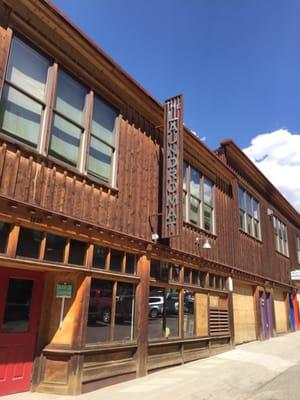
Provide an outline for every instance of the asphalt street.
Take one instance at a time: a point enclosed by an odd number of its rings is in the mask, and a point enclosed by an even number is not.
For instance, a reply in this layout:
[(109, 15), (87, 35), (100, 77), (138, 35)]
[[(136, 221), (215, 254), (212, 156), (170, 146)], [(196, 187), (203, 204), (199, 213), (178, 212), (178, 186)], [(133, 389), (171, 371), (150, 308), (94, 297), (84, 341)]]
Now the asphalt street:
[(1, 400), (111, 400), (162, 400), (300, 400), (300, 332), (275, 337), (265, 342), (253, 342), (239, 346), (232, 350), (212, 357), (154, 373), (142, 378), (116, 385), (75, 397), (67, 396), (46, 395), (35, 393), (25, 393), (2, 397)]

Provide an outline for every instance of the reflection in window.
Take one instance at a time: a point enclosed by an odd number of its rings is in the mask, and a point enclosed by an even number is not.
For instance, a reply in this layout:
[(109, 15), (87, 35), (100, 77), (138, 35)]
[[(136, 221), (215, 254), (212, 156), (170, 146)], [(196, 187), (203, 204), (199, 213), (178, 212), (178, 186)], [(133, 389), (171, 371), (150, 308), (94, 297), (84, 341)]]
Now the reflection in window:
[(118, 282), (117, 287), (116, 308), (115, 319), (114, 340), (133, 340), (134, 336), (134, 309), (135, 305), (134, 300), (134, 288), (132, 284)]
[(149, 339), (179, 336), (179, 290), (169, 288), (167, 289), (154, 287), (150, 287), (149, 298), (149, 312), (148, 333)]
[(175, 282), (179, 282), (180, 278), (180, 269), (179, 265), (175, 264), (172, 267), (172, 280)]
[(38, 142), (41, 122), (45, 100), (45, 90), (49, 65), (49, 61), (18, 38), (14, 37), (12, 43), (6, 75), (6, 82), (4, 86), (0, 106), (0, 128), (9, 134), (32, 146), (36, 147)]
[(184, 220), (204, 229), (209, 232), (213, 232), (214, 229), (213, 224), (213, 216), (214, 212), (213, 203), (213, 192), (214, 184), (209, 179), (205, 177), (198, 171), (184, 161), (183, 168), (183, 216)]
[(195, 325), (194, 304), (194, 293), (189, 291), (184, 290), (184, 337), (190, 337), (195, 335)]
[(190, 279), (191, 269), (186, 267), (184, 269), (184, 283), (190, 284)]
[(8, 288), (6, 300), (5, 305), (4, 317), (2, 327), (2, 332), (27, 332), (29, 329), (30, 309), (32, 297), (33, 284), (32, 280), (10, 278)]
[(66, 239), (67, 238), (56, 235), (48, 233), (47, 232), (46, 243), (45, 256), (45, 260), (57, 262), (63, 262), (64, 260), (64, 255), (66, 243)]
[(160, 262), (159, 260), (151, 259), (150, 272), (150, 277), (155, 279), (158, 280), (160, 279)]
[(92, 279), (90, 294), (89, 306), (88, 313), (88, 318), (86, 334), (86, 343), (93, 343), (103, 341), (110, 341), (110, 326), (111, 322), (112, 302), (112, 296), (113, 282), (104, 280)]
[(56, 100), (52, 126), (52, 130), (49, 153), (71, 164), (76, 166), (78, 162), (81, 136), (84, 130), (85, 106), (85, 102), (87, 91), (85, 87), (75, 80), (68, 74), (59, 69), (56, 93)]
[(72, 239), (70, 241), (70, 242), (69, 264), (80, 265), (84, 265), (85, 263), (85, 259), (87, 248), (87, 243)]
[(95, 268), (105, 269), (106, 265), (106, 261), (108, 253), (108, 248), (103, 247), (99, 245), (95, 245), (94, 248), (93, 256), (93, 260), (92, 267)]
[(20, 231), (17, 248), (16, 255), (21, 257), (38, 258), (39, 258), (39, 254), (41, 241), (43, 236), (42, 232), (25, 228), (21, 227)]
[(240, 229), (254, 237), (258, 239), (262, 238), (261, 237), (260, 228), (260, 223), (259, 204), (248, 192), (239, 186), (238, 189), (239, 205), (240, 225)]
[(0, 222), (0, 253), (5, 253), (6, 251), (7, 244), (8, 240), (8, 238), (11, 228), (11, 224)]
[(136, 270), (136, 256), (133, 254), (127, 253), (126, 256), (126, 267), (125, 272), (129, 274), (135, 274)]
[(124, 252), (112, 249), (111, 250), (110, 269), (112, 271), (118, 272), (122, 272), (122, 268), (124, 257)]

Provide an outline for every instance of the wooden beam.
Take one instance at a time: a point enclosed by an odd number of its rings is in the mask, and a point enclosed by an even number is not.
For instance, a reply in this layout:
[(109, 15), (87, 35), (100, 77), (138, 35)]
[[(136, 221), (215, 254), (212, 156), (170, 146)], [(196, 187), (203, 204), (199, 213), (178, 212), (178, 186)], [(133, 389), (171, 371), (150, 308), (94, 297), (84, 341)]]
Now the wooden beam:
[(136, 336), (138, 349), (137, 350), (137, 365), (136, 374), (138, 378), (147, 374), (148, 343), (148, 324), (149, 304), (148, 306), (149, 298), (149, 289), (150, 267), (150, 258), (148, 254), (144, 254), (139, 257), (137, 264), (137, 274), (140, 278), (140, 282), (137, 287), (136, 292)]

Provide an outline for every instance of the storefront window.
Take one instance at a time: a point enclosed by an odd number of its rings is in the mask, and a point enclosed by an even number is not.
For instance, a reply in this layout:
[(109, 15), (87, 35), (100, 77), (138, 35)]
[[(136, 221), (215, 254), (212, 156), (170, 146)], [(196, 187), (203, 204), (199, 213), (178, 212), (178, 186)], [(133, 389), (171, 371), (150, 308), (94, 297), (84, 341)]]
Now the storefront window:
[(113, 250), (112, 248), (111, 253), (110, 266), (110, 270), (116, 272), (122, 272), (122, 268), (124, 257), (124, 252), (119, 251), (117, 250)]
[[(86, 335), (86, 343), (90, 344), (99, 342), (118, 341), (129, 341), (134, 339), (134, 332), (135, 288), (133, 284), (96, 279), (92, 279), (90, 294), (88, 317)], [(115, 284), (116, 286), (116, 298), (113, 300), (113, 290)]]
[(70, 247), (69, 264), (82, 265), (86, 264), (85, 263), (85, 259), (87, 248), (87, 243), (71, 239), (70, 242)]
[(88, 313), (88, 318), (86, 334), (86, 343), (93, 343), (105, 341), (110, 341), (110, 329), (112, 310), (112, 300), (113, 282), (104, 280), (92, 279), (90, 294), (89, 306)]
[(64, 255), (66, 243), (66, 238), (48, 233), (46, 239), (45, 260), (50, 261), (59, 262), (63, 262), (64, 260)]
[(136, 272), (136, 256), (133, 254), (127, 253), (126, 256), (126, 267), (125, 272), (129, 274), (135, 274)]
[(116, 307), (115, 319), (114, 340), (133, 340), (134, 336), (134, 309), (135, 305), (134, 292), (134, 288), (132, 284), (126, 283), (122, 283), (118, 282), (117, 286), (117, 290)]
[(21, 257), (38, 258), (39, 258), (39, 256), (40, 246), (43, 234), (42, 232), (29, 229), (25, 228), (21, 228), (19, 237), (16, 255)]
[(190, 337), (195, 335), (195, 324), (194, 305), (194, 297), (195, 297), (194, 293), (186, 290), (184, 292), (184, 337)]
[(9, 234), (11, 227), (11, 225), (7, 223), (1, 222), (0, 223), (0, 253), (5, 253), (6, 251), (7, 243)]
[(106, 264), (106, 260), (108, 252), (108, 248), (103, 247), (99, 245), (95, 245), (94, 247), (93, 258), (93, 262), (92, 267), (95, 268), (105, 269)]
[(171, 288), (166, 289), (150, 286), (149, 301), (149, 324), (148, 326), (149, 330), (148, 335), (150, 339), (158, 338), (179, 337), (179, 290)]

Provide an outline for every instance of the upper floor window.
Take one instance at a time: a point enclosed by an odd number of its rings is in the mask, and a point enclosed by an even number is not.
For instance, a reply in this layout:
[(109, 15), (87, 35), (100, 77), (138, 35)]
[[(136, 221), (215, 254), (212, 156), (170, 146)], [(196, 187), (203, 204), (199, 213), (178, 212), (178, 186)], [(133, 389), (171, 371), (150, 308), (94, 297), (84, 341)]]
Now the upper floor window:
[(277, 217), (273, 216), (273, 223), (275, 239), (275, 247), (277, 251), (287, 256), (289, 256), (288, 242), (287, 232), (287, 228), (285, 224), (280, 221)]
[(12, 136), (32, 146), (37, 147), (40, 135), (43, 117), (45, 109), (46, 87), (50, 62), (44, 57), (17, 38), (14, 38), (12, 42), (1, 101), (0, 110), (0, 125), (2, 130)]
[(193, 224), (211, 233), (214, 231), (214, 206), (213, 191), (214, 183), (204, 176), (198, 171), (185, 162), (184, 161), (183, 170), (183, 216), (184, 220)]
[[(81, 173), (95, 176), (104, 181), (114, 184), (113, 178), (116, 153), (116, 131), (117, 111), (65, 71), (59, 68), (58, 73), (55, 64), (19, 39), (14, 37), (12, 42), (0, 106), (0, 128), (3, 132), (28, 145), (36, 148), (39, 153), (48, 154), (77, 168)], [(50, 94), (56, 92), (53, 105)], [(47, 131), (51, 133), (49, 140)]]
[(300, 265), (300, 235), (298, 235), (296, 239), (297, 241), (297, 254), (298, 262)]
[(258, 239), (261, 239), (260, 220), (260, 216), (259, 205), (258, 201), (254, 198), (245, 190), (239, 186), (238, 191), (239, 203), (240, 225), (240, 229), (252, 236)]

